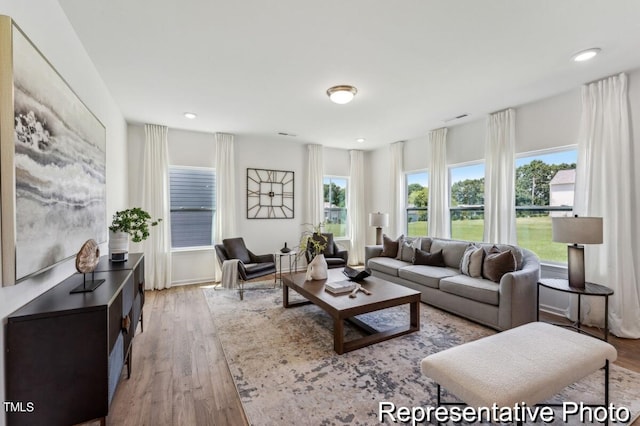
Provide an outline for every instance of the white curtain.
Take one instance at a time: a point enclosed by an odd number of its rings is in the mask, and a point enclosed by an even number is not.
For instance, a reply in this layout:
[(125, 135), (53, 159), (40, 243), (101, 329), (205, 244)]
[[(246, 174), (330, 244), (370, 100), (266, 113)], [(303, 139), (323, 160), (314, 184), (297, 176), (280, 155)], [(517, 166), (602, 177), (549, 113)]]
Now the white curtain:
[(403, 160), (403, 154), (404, 142), (397, 142), (390, 145), (390, 189), (389, 198), (390, 202), (389, 211), (389, 231), (390, 237), (395, 239), (400, 235), (405, 233), (404, 231), (405, 217), (404, 213), (406, 204), (406, 193)]
[(429, 134), (430, 154), (431, 152), (428, 170), (429, 177), (428, 232), (429, 236), (445, 238), (450, 238), (449, 192), (448, 181), (448, 172), (446, 160), (446, 142), (447, 128), (442, 128), (431, 131)]
[(324, 221), (324, 197), (323, 182), (324, 174), (323, 151), (323, 146), (316, 144), (307, 145), (308, 152), (307, 175), (306, 208), (306, 215), (305, 222), (314, 226)]
[(159, 218), (163, 220), (156, 226), (151, 228), (151, 236), (142, 243), (145, 256), (145, 286), (147, 290), (169, 288), (171, 284), (171, 258), (169, 180), (168, 172), (169, 168), (168, 155), (168, 128), (164, 126), (145, 124), (145, 137), (142, 190), (142, 208), (148, 212), (153, 219)]
[(484, 241), (495, 243), (517, 244), (515, 216), (515, 112), (512, 108), (489, 115), (487, 122), (485, 153), (486, 158), (485, 173)]
[(350, 177), (348, 189), (348, 225), (351, 235), (351, 246), (349, 252), (349, 264), (354, 265), (364, 264), (366, 237), (366, 220), (364, 188), (365, 181), (364, 174), (364, 152), (359, 150), (350, 150)]
[[(627, 75), (620, 74), (582, 87), (582, 112), (578, 146), (578, 155), (574, 210), (579, 216), (594, 216), (603, 218), (603, 245), (585, 245), (585, 274), (588, 281), (602, 284), (614, 289), (614, 295), (610, 297), (609, 328), (617, 337), (640, 338), (640, 258), (638, 250), (639, 234), (635, 212), (639, 206), (633, 202), (637, 193), (634, 176), (633, 150), (630, 132)], [(585, 322), (600, 325), (605, 311), (601, 298), (591, 298)]]
[[(221, 243), (224, 238), (236, 237), (236, 205), (234, 145), (234, 135), (223, 133), (215, 133), (216, 145), (215, 171), (216, 175), (216, 190), (215, 239), (216, 243)], [(221, 270), (217, 261), (214, 263), (215, 281), (221, 280)]]

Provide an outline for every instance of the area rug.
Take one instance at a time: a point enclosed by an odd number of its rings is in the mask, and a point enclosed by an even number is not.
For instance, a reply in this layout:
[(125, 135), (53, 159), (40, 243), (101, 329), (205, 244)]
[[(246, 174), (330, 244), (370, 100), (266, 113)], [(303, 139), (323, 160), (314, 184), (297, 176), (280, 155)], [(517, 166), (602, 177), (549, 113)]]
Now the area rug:
[[(333, 350), (332, 319), (318, 307), (309, 305), (287, 309), (282, 308), (282, 289), (247, 291), (242, 302), (234, 291), (203, 289), (230, 369), (247, 416), (252, 425), (304, 424), (309, 425), (369, 425), (394, 423), (389, 416), (379, 420), (379, 404), (384, 401), (399, 407), (436, 407), (436, 384), (420, 373), (419, 360), (430, 354), (495, 333), (490, 329), (421, 303), (421, 331), (338, 356)], [(610, 397), (615, 407), (627, 407), (633, 420), (640, 412), (640, 374), (612, 365), (610, 380)], [(603, 399), (603, 372), (599, 371), (566, 389), (554, 398), (553, 402), (574, 401), (589, 403), (601, 403)], [(358, 317), (373, 325), (392, 324), (408, 319), (408, 307), (398, 307)], [(584, 424), (584, 420), (574, 415), (563, 421), (561, 412), (557, 412), (552, 422), (538, 424)], [(359, 335), (357, 330), (346, 326), (346, 340)], [(454, 398), (448, 394), (446, 401)]]

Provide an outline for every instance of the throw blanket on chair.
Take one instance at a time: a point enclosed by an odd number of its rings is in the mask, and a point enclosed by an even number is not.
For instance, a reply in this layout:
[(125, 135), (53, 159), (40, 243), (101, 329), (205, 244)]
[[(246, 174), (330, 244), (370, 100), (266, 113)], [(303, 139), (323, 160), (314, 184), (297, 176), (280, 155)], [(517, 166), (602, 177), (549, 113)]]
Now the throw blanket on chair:
[(229, 260), (225, 260), (222, 265), (222, 269), (221, 284), (223, 288), (229, 289), (233, 289), (237, 287), (238, 277), (238, 263), (241, 261), (237, 259), (231, 259)]

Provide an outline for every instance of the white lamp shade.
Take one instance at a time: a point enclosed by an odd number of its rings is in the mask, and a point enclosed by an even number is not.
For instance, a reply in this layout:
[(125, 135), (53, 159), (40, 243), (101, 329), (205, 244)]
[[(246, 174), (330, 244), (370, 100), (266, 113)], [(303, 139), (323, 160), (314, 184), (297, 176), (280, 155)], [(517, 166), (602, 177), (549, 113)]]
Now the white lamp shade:
[(388, 226), (389, 219), (389, 215), (385, 213), (370, 213), (369, 216), (369, 224), (370, 226), (379, 227), (384, 227)]
[(598, 217), (552, 217), (552, 240), (555, 242), (561, 242), (575, 244), (602, 244), (603, 240), (603, 225), (602, 218)]

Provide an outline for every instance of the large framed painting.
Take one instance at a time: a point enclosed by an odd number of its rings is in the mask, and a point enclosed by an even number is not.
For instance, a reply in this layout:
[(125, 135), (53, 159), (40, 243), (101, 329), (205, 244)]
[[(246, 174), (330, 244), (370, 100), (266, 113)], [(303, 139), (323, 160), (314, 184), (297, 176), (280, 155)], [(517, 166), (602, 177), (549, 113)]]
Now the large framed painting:
[(279, 219), (283, 218), (288, 219), (294, 217), (294, 171), (247, 168), (247, 219)]
[(106, 241), (106, 137), (105, 128), (46, 59), (9, 17), (0, 16), (0, 183), (2, 194), (1, 228), (3, 285), (10, 285), (25, 279), (75, 255), (86, 240)]

